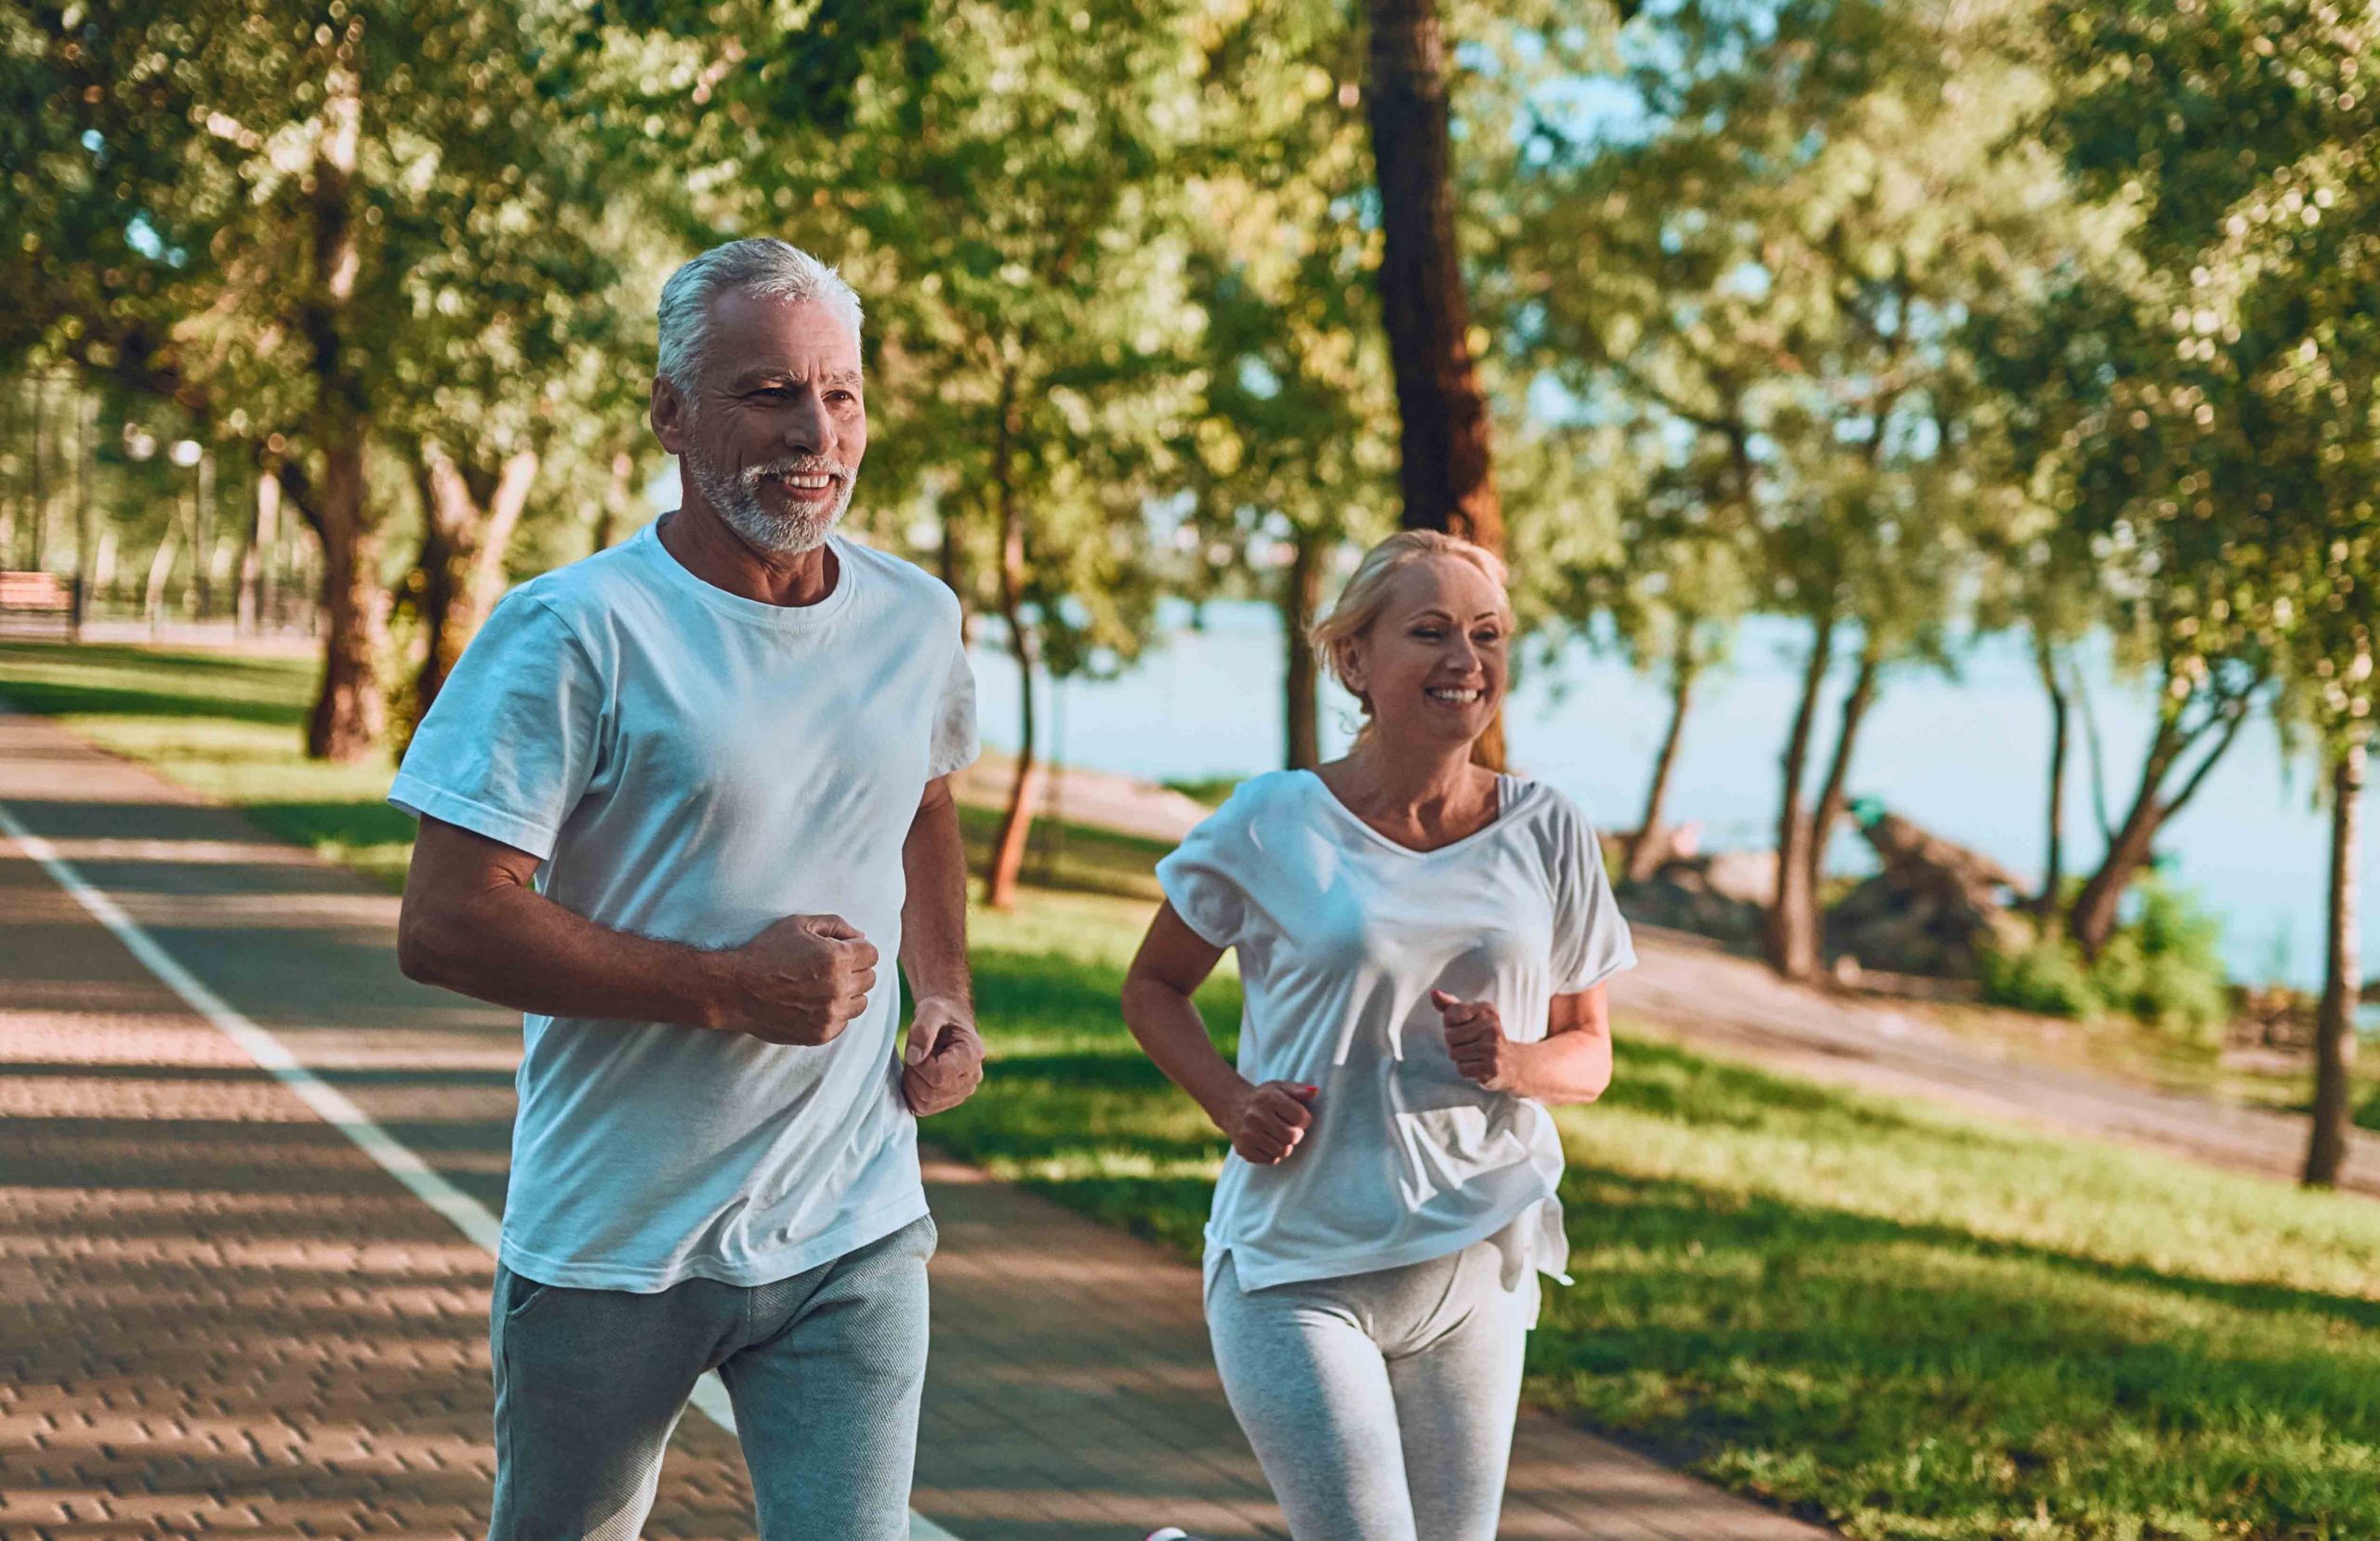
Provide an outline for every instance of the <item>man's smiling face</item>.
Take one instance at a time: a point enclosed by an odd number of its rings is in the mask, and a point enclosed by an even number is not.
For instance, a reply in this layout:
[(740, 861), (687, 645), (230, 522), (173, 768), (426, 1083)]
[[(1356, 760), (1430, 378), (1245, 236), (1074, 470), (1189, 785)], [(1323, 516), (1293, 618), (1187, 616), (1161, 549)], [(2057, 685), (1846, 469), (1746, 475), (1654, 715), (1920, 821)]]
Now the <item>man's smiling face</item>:
[(761, 553), (781, 557), (809, 550), (823, 543), (847, 508), (867, 441), (858, 341), (847, 319), (821, 303), (785, 301), (731, 290), (712, 306), (703, 375), (689, 402), (666, 383), (655, 398), (655, 425), (667, 445), (681, 455), (687, 481), (732, 531)]

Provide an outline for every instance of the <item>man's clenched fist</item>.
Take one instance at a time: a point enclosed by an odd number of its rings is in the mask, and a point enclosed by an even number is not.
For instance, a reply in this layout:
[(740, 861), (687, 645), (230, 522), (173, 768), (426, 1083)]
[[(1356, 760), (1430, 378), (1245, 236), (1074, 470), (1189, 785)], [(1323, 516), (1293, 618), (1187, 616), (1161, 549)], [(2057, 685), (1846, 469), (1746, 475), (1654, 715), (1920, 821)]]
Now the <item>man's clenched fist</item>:
[(929, 996), (917, 1002), (904, 1053), (902, 1078), (903, 1093), (912, 1112), (920, 1118), (943, 1112), (965, 1100), (982, 1082), (984, 1072), (985, 1047), (972, 1019), (972, 1008), (964, 1001)]
[(830, 915), (789, 916), (774, 924), (730, 955), (734, 984), (718, 1026), (777, 1044), (816, 1047), (832, 1042), (864, 1008), (876, 981), (877, 948), (841, 917)]

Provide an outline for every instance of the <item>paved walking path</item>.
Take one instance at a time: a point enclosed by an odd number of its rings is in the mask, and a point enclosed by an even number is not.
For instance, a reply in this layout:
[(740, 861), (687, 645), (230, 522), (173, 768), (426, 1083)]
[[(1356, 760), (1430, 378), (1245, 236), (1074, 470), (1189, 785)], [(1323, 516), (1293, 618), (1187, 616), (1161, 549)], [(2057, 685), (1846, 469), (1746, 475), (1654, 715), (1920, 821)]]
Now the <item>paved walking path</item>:
[[(407, 983), (391, 964), (392, 897), (36, 719), (0, 713), (0, 814), (33, 838), (0, 833), (0, 1536), (483, 1534), (492, 1466), (485, 1316), (492, 1259), (462, 1228), (502, 1205), (518, 1025), (508, 1014)], [(1232, 1539), (1285, 1534), (1213, 1380), (1191, 1268), (970, 1170), (937, 1162), (928, 1174), (943, 1234), (916, 1508), (963, 1541), (1132, 1541), (1161, 1521)], [(1521, 1429), (1504, 1535), (1556, 1541), (1796, 1541), (1819, 1534), (1550, 1420), (1527, 1417)], [(747, 1536), (749, 1487), (731, 1436), (693, 1414), (677, 1433), (648, 1536)], [(158, 951), (145, 960), (60, 886), (62, 868)], [(281, 1078), (260, 1070), (226, 1025), (287, 1048)], [(378, 1163), (357, 1142), (387, 1136)]]

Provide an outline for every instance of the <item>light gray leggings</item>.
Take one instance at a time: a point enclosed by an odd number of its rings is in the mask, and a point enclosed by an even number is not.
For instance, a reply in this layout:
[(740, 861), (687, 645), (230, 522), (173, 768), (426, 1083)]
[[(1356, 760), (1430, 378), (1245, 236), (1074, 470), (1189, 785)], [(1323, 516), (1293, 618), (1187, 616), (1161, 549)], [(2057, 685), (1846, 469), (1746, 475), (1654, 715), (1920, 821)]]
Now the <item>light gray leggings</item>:
[(1244, 1291), (1226, 1255), (1207, 1295), (1207, 1317), (1224, 1390), (1284, 1510), (1295, 1541), (1494, 1541), (1516, 1414), (1525, 1337), (1536, 1309), (1536, 1279), (1527, 1275), (1504, 1288), (1501, 1254), (1491, 1240), (1449, 1256), (1407, 1267)]
[(490, 1541), (635, 1541), (655, 1499), (664, 1451), (700, 1374), (717, 1368), (730, 1394), (766, 1541), (905, 1541), (928, 1331), (926, 1264), (936, 1244), (932, 1221), (923, 1217), (892, 1234), (789, 1279), (750, 1288), (694, 1279), (653, 1295), (543, 1285), (499, 1268), (492, 1306), (497, 1470)]

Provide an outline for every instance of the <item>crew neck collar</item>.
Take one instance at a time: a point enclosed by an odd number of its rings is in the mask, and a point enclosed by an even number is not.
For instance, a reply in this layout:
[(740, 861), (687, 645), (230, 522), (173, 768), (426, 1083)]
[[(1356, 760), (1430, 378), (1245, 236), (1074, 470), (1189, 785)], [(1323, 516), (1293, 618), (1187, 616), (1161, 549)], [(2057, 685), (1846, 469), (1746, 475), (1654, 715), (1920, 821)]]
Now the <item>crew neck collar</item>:
[(711, 610), (733, 618), (781, 631), (799, 632), (813, 630), (832, 621), (849, 603), (859, 580), (850, 543), (839, 533), (829, 533), (826, 544), (835, 557), (836, 575), (834, 587), (817, 602), (808, 605), (776, 605), (731, 592), (702, 578), (684, 566), (659, 539), (657, 519), (644, 526), (632, 540), (641, 555), (668, 585)]

